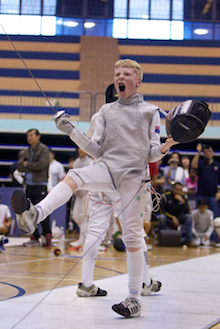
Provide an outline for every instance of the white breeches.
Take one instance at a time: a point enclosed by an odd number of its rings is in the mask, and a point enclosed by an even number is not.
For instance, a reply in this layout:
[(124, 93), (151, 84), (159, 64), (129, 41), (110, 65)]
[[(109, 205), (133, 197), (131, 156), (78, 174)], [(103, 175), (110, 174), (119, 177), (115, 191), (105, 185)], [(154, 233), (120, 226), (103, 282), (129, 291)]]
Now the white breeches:
[[(94, 201), (90, 200), (89, 221), (87, 236), (103, 239), (108, 228), (113, 211), (113, 207), (116, 212), (122, 226), (123, 238), (126, 247), (133, 248), (141, 247), (143, 236), (143, 220), (145, 204), (143, 201), (143, 197), (146, 193), (146, 186), (142, 182), (145, 177), (145, 174), (129, 174), (122, 180), (120, 188), (116, 190), (114, 187), (111, 176), (105, 164), (101, 162), (96, 164), (79, 169), (69, 170), (68, 174), (76, 183), (79, 189), (90, 191), (91, 198), (94, 197)], [(111, 200), (109, 205), (105, 205), (98, 203), (99, 196), (97, 192), (104, 192), (107, 197)], [(95, 195), (98, 195), (97, 200), (95, 200)]]

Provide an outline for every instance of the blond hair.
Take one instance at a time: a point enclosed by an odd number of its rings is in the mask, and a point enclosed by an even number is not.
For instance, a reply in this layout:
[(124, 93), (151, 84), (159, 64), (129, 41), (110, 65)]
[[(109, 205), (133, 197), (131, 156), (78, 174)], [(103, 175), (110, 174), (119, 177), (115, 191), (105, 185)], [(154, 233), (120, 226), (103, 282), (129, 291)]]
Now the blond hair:
[(115, 68), (122, 67), (128, 67), (133, 68), (138, 78), (141, 78), (142, 81), (143, 75), (143, 71), (139, 63), (133, 60), (129, 59), (124, 59), (122, 60), (118, 60), (115, 64)]

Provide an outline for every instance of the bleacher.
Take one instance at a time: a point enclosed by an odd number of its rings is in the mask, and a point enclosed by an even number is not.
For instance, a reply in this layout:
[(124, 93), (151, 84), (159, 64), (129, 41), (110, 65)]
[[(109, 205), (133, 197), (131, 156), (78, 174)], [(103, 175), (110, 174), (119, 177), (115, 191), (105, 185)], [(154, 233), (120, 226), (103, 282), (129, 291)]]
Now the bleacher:
[[(71, 115), (79, 117), (79, 98), (80, 82), (79, 78), (80, 66), (80, 37), (51, 37), (10, 36), (11, 42), (4, 36), (0, 36), (1, 59), (0, 70), (0, 85), (2, 86), (0, 92), (0, 112), (4, 117), (13, 118), (28, 118), (33, 114), (43, 115), (42, 119), (48, 119), (47, 115), (51, 115), (53, 112), (50, 106), (50, 102), (57, 110), (61, 107), (65, 107)], [(49, 100), (44, 97), (43, 92)]]
[[(55, 110), (65, 108), (70, 115), (72, 121), (88, 124), (92, 113), (98, 110), (104, 102), (105, 89), (113, 80), (113, 64), (116, 58), (130, 58), (139, 61), (144, 71), (143, 82), (138, 91), (143, 93), (146, 100), (155, 104), (167, 111), (174, 107), (180, 102), (188, 98), (202, 99), (208, 103), (213, 115), (207, 127), (208, 132), (199, 139), (203, 143), (211, 143), (218, 157), (220, 152), (218, 128), (220, 121), (220, 98), (219, 91), (220, 77), (220, 59), (219, 42), (194, 40), (182, 41), (136, 40), (127, 39), (111, 40), (111, 38), (62, 36), (48, 37), (10, 36), (13, 43)], [(54, 123), (51, 123), (52, 109), (19, 57), (12, 45), (5, 36), (0, 36), (1, 57), (0, 68), (0, 83), (2, 87), (0, 91), (0, 183), (6, 186), (10, 184), (8, 176), (10, 164), (17, 161), (17, 151), (26, 145), (25, 132), (32, 127), (36, 127), (41, 133), (43, 142), (56, 151), (59, 160), (66, 166), (73, 144), (67, 137), (55, 132)], [(191, 158), (195, 153), (197, 141), (189, 144), (181, 144), (182, 154), (188, 154)], [(162, 131), (162, 141), (166, 135), (164, 127), (164, 116), (161, 115)], [(92, 42), (96, 45), (93, 49)], [(177, 145), (175, 149), (181, 149)]]

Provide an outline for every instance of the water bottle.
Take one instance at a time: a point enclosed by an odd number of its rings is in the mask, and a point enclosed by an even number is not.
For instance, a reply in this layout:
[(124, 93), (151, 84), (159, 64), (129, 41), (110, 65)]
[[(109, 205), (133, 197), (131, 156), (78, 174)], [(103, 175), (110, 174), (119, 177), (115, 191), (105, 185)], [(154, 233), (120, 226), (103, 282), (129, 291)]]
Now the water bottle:
[(61, 253), (64, 253), (65, 247), (65, 238), (64, 229), (62, 226), (60, 229), (60, 235), (59, 239), (58, 248), (60, 249)]
[(46, 236), (46, 241), (45, 248), (49, 248), (47, 249), (51, 248), (51, 235), (49, 232)]

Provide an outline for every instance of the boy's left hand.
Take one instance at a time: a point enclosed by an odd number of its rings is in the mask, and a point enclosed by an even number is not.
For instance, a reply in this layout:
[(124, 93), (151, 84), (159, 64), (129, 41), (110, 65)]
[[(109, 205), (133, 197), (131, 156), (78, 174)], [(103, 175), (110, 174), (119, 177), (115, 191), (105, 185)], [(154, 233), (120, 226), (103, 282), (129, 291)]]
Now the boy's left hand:
[(179, 144), (179, 142), (175, 141), (174, 140), (171, 135), (171, 133), (166, 140), (164, 144), (161, 145), (161, 153), (165, 153), (174, 145)]

